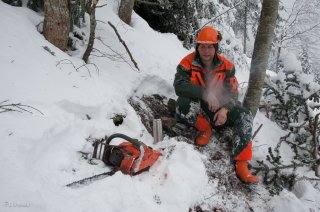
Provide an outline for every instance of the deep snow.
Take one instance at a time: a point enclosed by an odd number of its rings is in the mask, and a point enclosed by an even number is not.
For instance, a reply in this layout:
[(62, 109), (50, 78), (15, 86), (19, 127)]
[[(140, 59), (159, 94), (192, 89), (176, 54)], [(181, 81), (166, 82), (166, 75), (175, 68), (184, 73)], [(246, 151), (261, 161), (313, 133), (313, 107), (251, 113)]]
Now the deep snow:
[[(11, 103), (20, 103), (31, 106), (41, 111), (44, 115), (28, 107), (29, 112), (10, 112), (0, 113), (0, 211), (115, 211), (187, 211), (199, 203), (208, 208), (219, 207), (227, 211), (248, 211), (250, 206), (255, 211), (320, 211), (319, 192), (308, 182), (300, 181), (292, 193), (285, 190), (278, 196), (270, 197), (262, 185), (256, 186), (256, 192), (247, 200), (234, 194), (229, 194), (230, 200), (224, 198), (225, 193), (218, 189), (217, 181), (209, 182), (204, 163), (209, 159), (190, 144), (179, 142), (174, 138), (165, 137), (163, 142), (154, 145), (152, 136), (147, 132), (141, 121), (127, 100), (130, 96), (157, 93), (176, 98), (172, 85), (177, 63), (190, 51), (184, 49), (175, 35), (159, 33), (151, 29), (146, 22), (134, 13), (131, 26), (126, 25), (120, 21), (116, 14), (118, 5), (117, 1), (100, 1), (100, 5), (106, 3), (109, 5), (97, 10), (97, 37), (116, 52), (121, 53), (132, 66), (124, 48), (107, 22), (113, 23), (128, 46), (141, 71), (134, 70), (127, 63), (106, 57), (90, 57), (90, 62), (96, 64), (98, 70), (92, 65), (78, 69), (73, 68), (84, 64), (80, 58), (86, 45), (79, 43), (78, 50), (70, 56), (53, 46), (37, 31), (36, 26), (43, 20), (42, 16), (26, 8), (12, 7), (0, 1), (0, 65), (0, 102), (7, 100)], [(91, 165), (79, 152), (92, 152), (92, 147), (86, 138), (90, 137), (99, 138), (115, 133), (122, 133), (140, 140), (158, 150), (164, 149), (160, 158), (149, 171), (133, 177), (119, 173), (76, 189), (65, 187), (68, 183), (110, 170), (100, 161), (95, 160), (96, 165)], [(254, 124), (255, 130), (263, 122), (263, 127), (254, 140), (254, 160), (264, 159), (269, 146), (275, 146), (279, 138), (284, 132), (258, 112)], [(235, 55), (238, 80), (244, 83), (248, 78), (248, 64), (242, 59)], [(124, 123), (117, 128), (113, 123), (112, 118), (116, 113), (125, 115)], [(94, 47), (107, 54), (113, 54), (111, 50), (96, 38)], [(51, 54), (43, 48), (48, 47), (55, 55)], [(88, 23), (83, 30), (88, 33)], [(235, 45), (242, 45), (235, 40)], [(215, 148), (212, 143), (208, 148)], [(91, 117), (89, 121), (87, 115)]]

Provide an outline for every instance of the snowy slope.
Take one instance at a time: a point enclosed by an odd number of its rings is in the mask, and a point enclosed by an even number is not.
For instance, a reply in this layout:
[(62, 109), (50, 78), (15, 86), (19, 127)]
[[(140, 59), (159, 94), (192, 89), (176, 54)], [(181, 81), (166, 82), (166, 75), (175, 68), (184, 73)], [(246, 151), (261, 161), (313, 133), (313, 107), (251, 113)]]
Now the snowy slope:
[[(96, 34), (103, 42), (96, 40), (94, 47), (107, 54), (112, 54), (113, 50), (123, 54), (132, 66), (124, 48), (107, 22), (113, 23), (127, 44), (140, 69), (140, 73), (133, 69), (126, 63), (106, 57), (90, 57), (90, 62), (96, 64), (98, 70), (92, 65), (75, 69), (84, 64), (80, 58), (86, 45), (80, 46), (78, 52), (74, 52), (72, 57), (53, 46), (37, 31), (36, 26), (44, 18), (29, 9), (11, 7), (0, 1), (0, 65), (0, 102), (7, 100), (11, 103), (20, 103), (31, 106), (41, 111), (44, 115), (31, 108), (27, 108), (31, 113), (6, 112), (0, 114), (0, 211), (114, 211), (187, 211), (195, 205), (205, 202), (212, 207), (213, 203), (222, 207), (226, 200), (221, 196), (212, 194), (218, 192), (216, 182), (209, 182), (204, 163), (208, 158), (195, 149), (193, 145), (166, 138), (160, 144), (152, 145), (153, 140), (126, 99), (133, 95), (160, 93), (169, 97), (175, 97), (172, 86), (176, 65), (188, 52), (173, 34), (163, 34), (152, 30), (144, 20), (134, 13), (131, 27), (123, 24), (116, 15), (117, 1), (99, 2), (109, 5), (97, 10), (98, 24)], [(150, 171), (134, 177), (117, 173), (113, 176), (76, 189), (65, 187), (68, 183), (110, 170), (102, 162), (96, 161), (98, 165), (91, 165), (78, 151), (91, 152), (93, 147), (85, 139), (89, 137), (100, 138), (114, 133), (122, 133), (140, 140), (158, 150), (162, 149), (162, 155)], [(261, 185), (257, 186), (257, 191), (262, 192), (248, 201), (255, 211), (263, 211), (267, 208), (273, 211), (289, 210), (296, 211), (307, 211), (311, 208), (316, 210), (320, 208), (315, 202), (320, 196), (309, 184), (303, 182), (297, 190), (298, 196), (285, 190), (279, 197), (270, 198)], [(264, 126), (254, 142), (254, 159), (264, 159), (268, 145), (275, 145), (278, 139), (284, 133), (276, 125), (265, 118), (261, 113), (255, 119), (255, 129), (263, 122)], [(224, 206), (227, 211), (243, 211), (249, 209), (242, 196), (238, 206), (229, 203)], [(111, 119), (117, 113), (127, 115), (122, 126), (116, 127)], [(44, 47), (48, 47), (55, 55), (50, 54)], [(239, 198), (233, 195), (233, 203)], [(245, 81), (243, 74), (238, 79)], [(247, 72), (240, 68), (239, 73)], [(88, 35), (88, 25), (85, 29)]]

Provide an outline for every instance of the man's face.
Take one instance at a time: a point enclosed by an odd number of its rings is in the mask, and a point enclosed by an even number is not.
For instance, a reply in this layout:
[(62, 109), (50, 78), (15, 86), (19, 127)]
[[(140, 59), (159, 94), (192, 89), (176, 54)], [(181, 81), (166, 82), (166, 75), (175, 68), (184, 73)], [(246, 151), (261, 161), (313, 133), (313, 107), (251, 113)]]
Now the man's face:
[(200, 56), (201, 59), (204, 64), (207, 64), (212, 62), (215, 54), (215, 49), (214, 44), (199, 44), (198, 49)]

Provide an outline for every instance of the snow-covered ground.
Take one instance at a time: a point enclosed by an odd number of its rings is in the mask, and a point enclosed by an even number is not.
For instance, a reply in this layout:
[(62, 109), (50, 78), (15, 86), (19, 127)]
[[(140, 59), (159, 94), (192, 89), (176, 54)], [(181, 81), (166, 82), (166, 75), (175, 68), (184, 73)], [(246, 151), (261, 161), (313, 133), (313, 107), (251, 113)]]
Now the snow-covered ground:
[[(133, 14), (131, 27), (122, 23), (116, 14), (118, 5), (117, 1), (99, 1), (108, 5), (97, 10), (98, 23), (96, 33), (95, 48), (107, 54), (112, 54), (109, 46), (115, 51), (122, 54), (131, 66), (115, 57), (90, 57), (90, 62), (95, 64), (98, 70), (92, 65), (82, 66), (83, 62), (80, 58), (86, 46), (79, 43), (79, 50), (70, 56), (49, 43), (37, 30), (37, 25), (44, 19), (40, 15), (26, 8), (12, 7), (0, 1), (0, 102), (9, 100), (5, 103), (20, 103), (34, 108), (23, 107), (31, 112), (8, 112), (0, 113), (0, 211), (30, 211), (34, 212), (53, 211), (106, 211), (110, 212), (127, 211), (186, 211), (203, 202), (212, 207), (218, 206), (226, 211), (249, 211), (249, 206), (255, 211), (320, 211), (320, 192), (307, 182), (301, 180), (292, 193), (284, 189), (279, 196), (270, 197), (262, 185), (256, 186), (256, 193), (246, 202), (235, 194), (230, 202), (219, 195), (216, 182), (209, 182), (204, 163), (209, 159), (190, 144), (179, 142), (174, 138), (165, 137), (163, 141), (154, 146), (152, 137), (146, 130), (137, 114), (127, 101), (130, 96), (156, 93), (176, 98), (172, 86), (176, 65), (188, 52), (174, 34), (165, 34), (154, 31), (137, 14)], [(122, 133), (138, 139), (162, 152), (162, 155), (150, 170), (132, 178), (119, 172), (114, 175), (78, 188), (68, 188), (66, 184), (110, 170), (100, 161), (95, 161), (97, 165), (90, 164), (79, 152), (92, 152), (92, 145), (86, 140), (88, 137), (99, 138), (116, 133)], [(263, 127), (254, 140), (254, 160), (264, 159), (269, 146), (275, 146), (280, 136), (285, 134), (276, 125), (258, 112), (254, 124), (254, 130), (263, 122)], [(128, 46), (141, 71), (135, 70), (124, 48), (109, 25), (108, 21), (115, 25)], [(242, 68), (247, 64), (239, 64), (238, 76), (240, 83), (248, 80), (248, 70)], [(116, 127), (111, 118), (116, 114), (122, 114), (126, 116), (122, 125)], [(84, 30), (88, 33), (89, 24)], [(49, 48), (53, 55), (44, 48)]]

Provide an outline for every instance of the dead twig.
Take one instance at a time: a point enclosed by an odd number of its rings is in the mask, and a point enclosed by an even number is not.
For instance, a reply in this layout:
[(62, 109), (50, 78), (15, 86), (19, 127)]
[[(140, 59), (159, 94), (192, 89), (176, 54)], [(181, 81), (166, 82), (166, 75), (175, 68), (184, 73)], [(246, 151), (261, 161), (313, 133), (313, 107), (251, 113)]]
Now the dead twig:
[(93, 63), (86, 63), (77, 67), (73, 64), (73, 62), (68, 59), (64, 59), (59, 61), (58, 62), (56, 66), (58, 66), (62, 64), (69, 64), (73, 66), (73, 68), (77, 71), (75, 72), (80, 72), (78, 71), (82, 68), (86, 68), (86, 70), (87, 70), (90, 77), (92, 76), (90, 70), (87, 66), (90, 65), (94, 66), (99, 76), (99, 69), (97, 65)]
[(36, 111), (43, 115), (44, 115), (41, 111), (36, 108), (32, 107), (33, 106), (26, 105), (19, 103), (3, 104), (6, 103), (10, 100), (5, 100), (0, 103), (0, 113), (9, 112), (18, 112), (22, 113), (23, 112), (27, 112), (33, 114), (33, 112), (27, 109), (31, 109)]
[(296, 182), (297, 181), (305, 180), (312, 181), (320, 181), (320, 178), (312, 178), (304, 176), (297, 178)]
[(108, 20), (108, 24), (112, 27), (116, 34), (120, 42), (125, 48), (128, 54), (136, 69), (140, 71), (140, 70), (137, 63), (133, 58), (131, 53), (126, 44), (122, 39), (115, 26), (109, 21)]
[(85, 64), (84, 64), (80, 66), (77, 68), (75, 69), (77, 70), (83, 68), (81, 67), (85, 67), (86, 68), (88, 72), (90, 77), (91, 77), (91, 74), (89, 68), (88, 69), (87, 65), (93, 65), (95, 68), (99, 76), (99, 69), (96, 64), (92, 63), (87, 63)]
[(95, 8), (101, 8), (105, 6), (107, 6), (107, 4), (102, 4), (104, 5), (95, 6)]
[(135, 1), (139, 4), (149, 5), (152, 6), (157, 6), (161, 7), (161, 4), (156, 2), (152, 2), (143, 0), (137, 0)]
[[(43, 32), (43, 25), (44, 21), (42, 21), (36, 25), (36, 28), (38, 32), (42, 34)], [(41, 30), (40, 28), (41, 26)]]
[(262, 127), (263, 125), (264, 124), (260, 124), (260, 125), (256, 131), (254, 133), (252, 137), (252, 141), (253, 140)]
[(107, 23), (101, 20), (96, 20), (96, 22), (100, 22), (104, 24), (105, 24)]
[[(122, 61), (129, 65), (132, 70), (139, 72), (140, 71), (138, 71), (133, 67), (132, 66), (128, 60), (127, 62), (127, 59), (121, 54), (112, 49), (111, 46), (110, 46), (105, 43), (104, 42), (100, 37), (96, 37), (96, 39), (100, 41), (103, 45), (109, 48), (114, 54), (115, 55), (103, 54), (103, 56), (107, 57), (112, 60), (115, 61)], [(99, 56), (102, 57), (102, 55)]]
[(76, 68), (76, 67), (73, 63), (73, 62), (68, 59), (65, 59), (58, 61), (56, 65), (57, 68), (60, 64), (68, 64), (72, 65), (75, 70)]
[(97, 40), (101, 41), (103, 45), (104, 45), (109, 48), (113, 53), (114, 51), (114, 54), (110, 54), (103, 52), (98, 49), (94, 48), (93, 50), (95, 50), (92, 52), (96, 52), (100, 54), (99, 55), (97, 54), (91, 54), (92, 56), (99, 57), (106, 57), (113, 61), (125, 62), (134, 70), (121, 54), (120, 54), (115, 51), (109, 46), (105, 44), (102, 40), (99, 39), (101, 38), (97, 38)]

